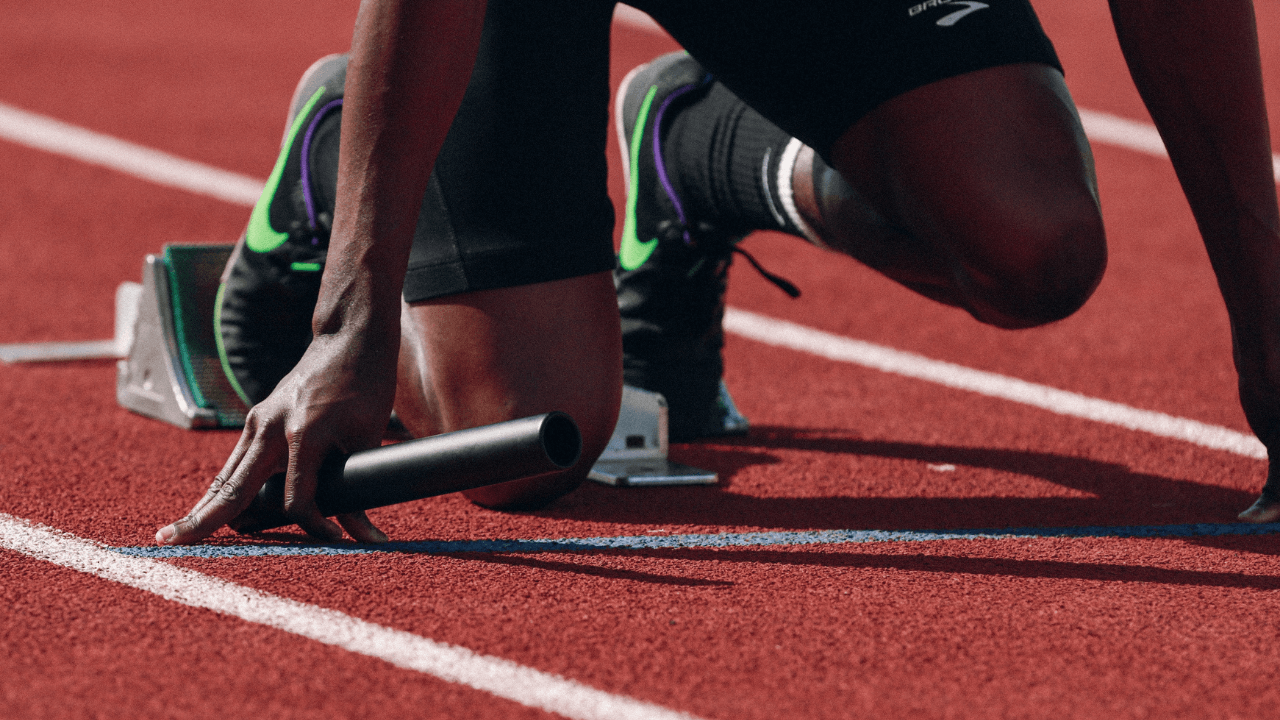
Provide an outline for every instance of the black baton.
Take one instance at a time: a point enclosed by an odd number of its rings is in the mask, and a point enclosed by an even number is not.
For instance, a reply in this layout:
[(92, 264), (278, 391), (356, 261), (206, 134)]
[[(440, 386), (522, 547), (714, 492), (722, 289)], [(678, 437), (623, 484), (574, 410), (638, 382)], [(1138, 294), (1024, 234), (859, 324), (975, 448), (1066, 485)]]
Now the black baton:
[[(315, 498), (321, 514), (328, 516), (376, 508), (560, 471), (573, 466), (581, 455), (582, 438), (574, 420), (562, 411), (549, 413), (422, 438), (346, 455), (334, 454), (322, 464)], [(285, 473), (275, 474), (265, 483), (249, 507), (228, 524), (239, 533), (251, 533), (292, 524), (283, 511)]]

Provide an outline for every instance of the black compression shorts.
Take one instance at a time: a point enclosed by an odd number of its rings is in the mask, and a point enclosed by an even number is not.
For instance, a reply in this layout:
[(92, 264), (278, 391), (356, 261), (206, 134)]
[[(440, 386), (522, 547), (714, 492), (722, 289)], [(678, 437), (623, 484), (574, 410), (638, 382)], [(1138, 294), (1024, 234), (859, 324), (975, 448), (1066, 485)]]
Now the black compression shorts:
[[(475, 71), (441, 154), (423, 203), (404, 287), (405, 300), (415, 302), (453, 294), (564, 279), (613, 269), (615, 261), (612, 245), (613, 209), (606, 189), (611, 0), (490, 0)], [(938, 80), (998, 65), (1033, 62), (1062, 69), (1027, 0), (636, 0), (632, 4), (653, 16), (713, 75), (763, 115), (825, 156), (837, 137), (887, 99)]]

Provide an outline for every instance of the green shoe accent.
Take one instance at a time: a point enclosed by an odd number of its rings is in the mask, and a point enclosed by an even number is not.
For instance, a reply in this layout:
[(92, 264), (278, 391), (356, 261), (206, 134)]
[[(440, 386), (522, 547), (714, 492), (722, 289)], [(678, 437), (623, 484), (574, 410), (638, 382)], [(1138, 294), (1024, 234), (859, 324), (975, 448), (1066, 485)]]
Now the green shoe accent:
[(288, 238), (288, 234), (276, 231), (271, 225), (269, 217), (269, 209), (278, 189), (291, 149), (298, 134), (306, 124), (307, 117), (325, 92), (326, 88), (322, 85), (313, 95), (296, 117), (284, 143), (282, 151), (265, 185), (263, 192), (253, 209), (246, 233), (246, 246), (252, 251), (261, 253), (273, 250), (281, 246)]
[(252, 407), (252, 403), (238, 381), (229, 364), (221, 330), (221, 314), (224, 292), (226, 287), (226, 283), (221, 283), (215, 296), (213, 321), (215, 342), (220, 363), (224, 373), (232, 388), (248, 408)]
[(645, 263), (656, 249), (658, 242), (656, 237), (646, 242), (640, 241), (636, 234), (636, 213), (639, 189), (639, 155), (648, 114), (659, 87), (655, 85), (650, 88), (641, 106), (630, 145), (630, 167), (629, 188), (624, 225), (620, 246), (619, 261), (622, 269), (628, 271), (636, 269)]
[(323, 268), (322, 264), (317, 262), (293, 262), (290, 266), (291, 270), (295, 272), (320, 272)]

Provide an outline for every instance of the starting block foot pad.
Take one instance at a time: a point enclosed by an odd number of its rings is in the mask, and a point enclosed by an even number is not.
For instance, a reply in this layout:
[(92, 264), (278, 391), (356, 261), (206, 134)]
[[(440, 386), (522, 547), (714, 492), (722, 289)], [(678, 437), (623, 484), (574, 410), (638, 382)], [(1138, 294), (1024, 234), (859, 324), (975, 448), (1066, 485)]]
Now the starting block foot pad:
[(149, 255), (144, 259), (142, 283), (131, 347), (126, 358), (117, 364), (117, 400), (123, 408), (186, 428), (232, 428), (242, 426), (247, 409), (225, 377), (219, 358), (212, 320), (221, 274), (234, 246), (228, 245), (166, 245), (160, 255)]

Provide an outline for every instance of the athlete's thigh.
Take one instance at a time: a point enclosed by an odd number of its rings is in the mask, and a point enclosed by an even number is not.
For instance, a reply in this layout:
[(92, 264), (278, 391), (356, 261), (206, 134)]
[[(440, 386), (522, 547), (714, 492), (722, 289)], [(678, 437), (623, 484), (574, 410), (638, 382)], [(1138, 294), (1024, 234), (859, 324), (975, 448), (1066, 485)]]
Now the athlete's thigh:
[(939, 257), (968, 307), (992, 307), (982, 314), (1008, 325), (1035, 324), (1071, 311), (1093, 290), (1106, 260), (1090, 152), (1063, 79), (1058, 59), (1027, 0), (922, 0), (825, 0), (795, 4), (771, 0), (642, 0), (648, 9), (721, 81), (755, 109), (811, 147), (870, 203), (893, 232), (912, 239), (913, 247)]
[(931, 83), (989, 67), (1030, 62), (1059, 67), (1057, 57), (1027, 0), (989, 0), (985, 3), (950, 0), (813, 0), (798, 3), (785, 0), (637, 0), (637, 4), (651, 13), (710, 73), (756, 110), (826, 158), (835, 141), (863, 117), (889, 99)]
[(838, 138), (831, 151), (832, 165), (894, 226), (926, 239), (953, 258), (968, 282), (1020, 286), (1029, 291), (1056, 292), (1050, 285), (1076, 284), (1087, 297), (1105, 263), (1105, 248), (1091, 152), (1060, 72), (1041, 64), (1016, 64), (984, 69), (932, 83), (884, 102)]

